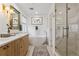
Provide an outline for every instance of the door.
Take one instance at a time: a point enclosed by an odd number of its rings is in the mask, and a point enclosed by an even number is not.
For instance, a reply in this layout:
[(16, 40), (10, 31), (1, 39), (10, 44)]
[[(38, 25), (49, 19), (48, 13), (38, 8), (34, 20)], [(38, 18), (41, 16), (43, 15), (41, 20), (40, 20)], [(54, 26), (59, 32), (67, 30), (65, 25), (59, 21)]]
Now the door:
[(1, 48), (0, 46), (0, 56), (7, 56), (7, 47), (6, 46), (2, 46)]
[(67, 40), (67, 19), (66, 21), (67, 17), (66, 19), (67, 16), (66, 11), (67, 13), (66, 8), (66, 4), (62, 3), (56, 3), (55, 6), (55, 14), (56, 28), (56, 34), (55, 47), (56, 53), (62, 55), (67, 55), (67, 46), (66, 48), (67, 44), (66, 46)]
[(0, 56), (11, 56), (11, 43), (8, 44), (1, 47), (0, 48)]
[(23, 36), (20, 40), (20, 56), (23, 56), (25, 53), (25, 44), (24, 46), (25, 42), (24, 44), (24, 38)]
[(14, 41), (14, 54), (15, 56), (19, 56), (20, 54), (20, 43), (21, 45), (20, 41), (21, 39), (20, 38)]
[(13, 48), (14, 48), (12, 44), (14, 43), (12, 41), (10, 44), (9, 42), (6, 46), (6, 52), (7, 56), (12, 56), (13, 54), (13, 50), (14, 52)]
[(59, 3), (61, 4), (56, 4), (56, 44), (54, 45), (56, 45), (55, 49), (56, 47), (56, 52), (60, 54), (61, 55), (75, 56), (79, 55), (79, 4), (77, 3), (72, 3), (64, 4), (66, 3), (63, 4)]
[(27, 53), (29, 46), (29, 40), (28, 35), (24, 37), (24, 44), (25, 48), (24, 46), (25, 50), (25, 55)]
[(79, 55), (79, 4), (77, 3), (69, 3), (68, 6), (68, 24), (69, 28), (68, 35), (69, 33), (68, 38), (68, 55), (72, 56), (73, 55)]

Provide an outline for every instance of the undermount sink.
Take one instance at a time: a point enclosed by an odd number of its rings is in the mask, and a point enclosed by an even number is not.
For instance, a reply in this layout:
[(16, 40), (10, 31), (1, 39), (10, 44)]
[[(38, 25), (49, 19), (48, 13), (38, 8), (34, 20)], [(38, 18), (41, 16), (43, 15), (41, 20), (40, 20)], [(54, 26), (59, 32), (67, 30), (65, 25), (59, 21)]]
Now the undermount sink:
[(2, 38), (6, 38), (11, 36), (11, 35), (7, 33), (8, 34), (0, 34), (1, 39)]

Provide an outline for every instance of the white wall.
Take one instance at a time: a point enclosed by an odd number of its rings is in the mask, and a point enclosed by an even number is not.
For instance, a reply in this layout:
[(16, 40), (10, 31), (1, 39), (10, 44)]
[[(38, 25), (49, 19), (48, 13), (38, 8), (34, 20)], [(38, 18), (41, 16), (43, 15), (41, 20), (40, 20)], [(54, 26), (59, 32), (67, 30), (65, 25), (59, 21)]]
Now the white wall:
[[(39, 17), (43, 17), (43, 25), (32, 25), (31, 22), (31, 17), (33, 17), (33, 16), (29, 16), (27, 17), (28, 21), (28, 30), (30, 37), (30, 39), (33, 45), (34, 43), (34, 45), (37, 44), (35, 45), (42, 44), (44, 41), (45, 43), (46, 37), (45, 39), (46, 35), (46, 31), (47, 32), (47, 36), (49, 44), (49, 46), (52, 45), (55, 45), (55, 4), (52, 4), (50, 11), (49, 9), (49, 14), (47, 15), (41, 16)], [(33, 37), (42, 37), (44, 39), (36, 39)], [(39, 29), (37, 31), (35, 30), (35, 26), (38, 26)], [(56, 46), (52, 46), (54, 47)], [(34, 17), (35, 17), (36, 16), (34, 16)], [(34, 38), (34, 39), (33, 40), (33, 38)]]
[(1, 35), (3, 33), (8, 33), (8, 29), (7, 24), (8, 23), (7, 20), (7, 16), (4, 15), (4, 13), (0, 12), (0, 31)]
[[(47, 16), (29, 16), (28, 19), (28, 30), (30, 38), (32, 42), (32, 44), (36, 45), (34, 44), (38, 45), (36, 44), (42, 44), (46, 39), (46, 33), (48, 28), (47, 23), (48, 23)], [(43, 17), (43, 24), (41, 25), (32, 25), (31, 22), (31, 17)], [(35, 30), (35, 26), (38, 26), (38, 30)], [(37, 39), (35, 39), (36, 36)], [(39, 39), (40, 37), (41, 39)], [(33, 38), (34, 38), (34, 39), (33, 40)], [(42, 38), (43, 38), (44, 39), (42, 39)]]
[(49, 12), (48, 19), (48, 28), (49, 26), (48, 33), (49, 45), (50, 46), (52, 47), (52, 52), (50, 53), (54, 54), (55, 52), (55, 4), (52, 4), (51, 8)]
[[(45, 16), (40, 16), (43, 17), (43, 24), (41, 25), (32, 25), (31, 22), (31, 18), (30, 16), (28, 20), (29, 20), (28, 26), (28, 30), (30, 35), (30, 37), (35, 37), (40, 36), (40, 37), (44, 36), (45, 38), (45, 33), (47, 30), (47, 17)], [(38, 30), (35, 30), (35, 26), (38, 26)]]

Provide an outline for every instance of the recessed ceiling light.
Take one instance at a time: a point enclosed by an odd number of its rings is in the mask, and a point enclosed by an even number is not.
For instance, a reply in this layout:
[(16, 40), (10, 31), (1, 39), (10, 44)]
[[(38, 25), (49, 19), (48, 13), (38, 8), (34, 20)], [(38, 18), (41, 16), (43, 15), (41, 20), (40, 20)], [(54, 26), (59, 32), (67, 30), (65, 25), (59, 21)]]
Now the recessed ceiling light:
[(61, 10), (59, 13), (60, 14), (62, 14)]
[(36, 14), (38, 14), (37, 10), (35, 13)]
[(30, 10), (34, 10), (34, 8), (29, 8)]

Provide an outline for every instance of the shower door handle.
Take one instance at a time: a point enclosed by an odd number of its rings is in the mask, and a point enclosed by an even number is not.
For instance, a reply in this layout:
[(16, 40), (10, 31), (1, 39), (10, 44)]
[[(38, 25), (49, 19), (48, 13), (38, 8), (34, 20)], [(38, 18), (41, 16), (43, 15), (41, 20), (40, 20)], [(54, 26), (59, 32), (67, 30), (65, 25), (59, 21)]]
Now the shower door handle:
[(64, 26), (63, 28), (63, 33), (62, 31), (63, 37), (64, 39)]
[(63, 39), (65, 37), (64, 32), (65, 29), (66, 31), (66, 36), (68, 36), (68, 31), (69, 27), (63, 27)]

